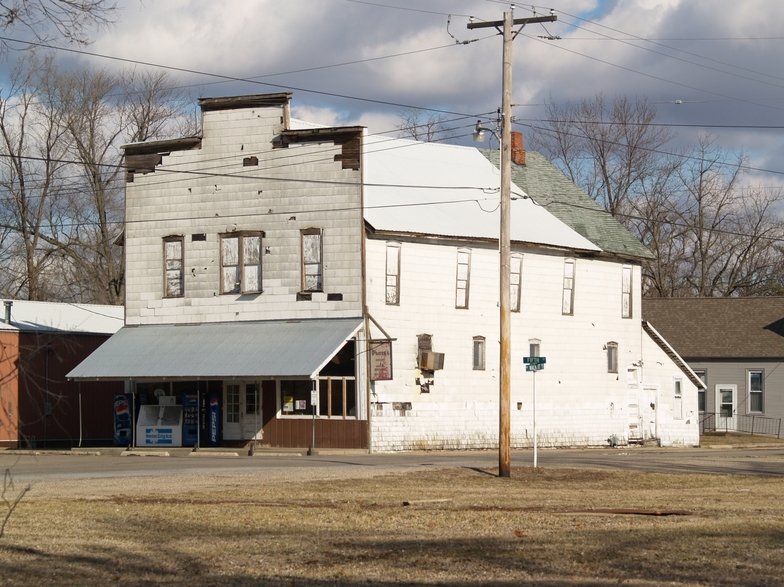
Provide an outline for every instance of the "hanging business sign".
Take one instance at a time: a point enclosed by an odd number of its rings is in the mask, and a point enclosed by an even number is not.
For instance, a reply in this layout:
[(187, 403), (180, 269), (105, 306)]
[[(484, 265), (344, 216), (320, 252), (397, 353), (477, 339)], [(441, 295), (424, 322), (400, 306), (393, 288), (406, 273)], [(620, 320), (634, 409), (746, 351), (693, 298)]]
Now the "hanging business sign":
[(393, 380), (392, 359), (392, 341), (388, 340), (369, 340), (369, 346), (370, 368), (370, 379), (374, 381), (389, 380)]

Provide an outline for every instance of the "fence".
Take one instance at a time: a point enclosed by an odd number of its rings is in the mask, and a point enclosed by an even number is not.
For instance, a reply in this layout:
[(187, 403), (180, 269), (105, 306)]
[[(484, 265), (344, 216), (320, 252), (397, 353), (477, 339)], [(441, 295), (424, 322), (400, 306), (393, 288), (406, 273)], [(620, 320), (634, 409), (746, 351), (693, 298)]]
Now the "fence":
[(724, 415), (720, 413), (704, 413), (700, 415), (700, 434), (722, 432), (736, 432), (757, 435), (773, 436), (777, 438), (781, 438), (782, 426), (782, 418), (774, 418), (752, 415), (743, 415), (737, 414), (730, 416)]

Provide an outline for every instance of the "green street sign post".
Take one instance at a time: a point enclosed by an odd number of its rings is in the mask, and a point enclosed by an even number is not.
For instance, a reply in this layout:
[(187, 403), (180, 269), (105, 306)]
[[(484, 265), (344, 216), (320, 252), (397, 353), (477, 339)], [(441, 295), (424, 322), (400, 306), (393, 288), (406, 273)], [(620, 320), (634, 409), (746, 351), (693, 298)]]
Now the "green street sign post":
[(533, 466), (537, 469), (538, 456), (536, 418), (536, 372), (543, 369), (546, 363), (546, 357), (534, 356), (523, 357), (523, 362), (526, 368), (526, 372), (533, 372), (533, 438), (534, 460)]

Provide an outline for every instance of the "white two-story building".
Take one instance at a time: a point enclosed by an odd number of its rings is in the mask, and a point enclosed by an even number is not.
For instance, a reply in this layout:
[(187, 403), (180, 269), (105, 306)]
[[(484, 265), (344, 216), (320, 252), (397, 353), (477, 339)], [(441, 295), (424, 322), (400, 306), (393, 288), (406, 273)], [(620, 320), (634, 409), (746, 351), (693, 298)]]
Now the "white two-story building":
[[(490, 155), (473, 148), (368, 136), (361, 127), (322, 128), (290, 120), (289, 93), (202, 99), (203, 131), (200, 137), (126, 145), (125, 327), (69, 374), (76, 379), (125, 380), (134, 394), (137, 416), (135, 444), (244, 445), (389, 450), (496, 447), (498, 442), (499, 286), (499, 175)], [(512, 446), (531, 446), (535, 411), (539, 442), (548, 446), (620, 444), (654, 438), (665, 444), (698, 444), (697, 378), (658, 334), (640, 319), (640, 261), (649, 253), (540, 155), (516, 146), (512, 211)], [(533, 354), (547, 358), (543, 371), (526, 372), (522, 359)]]

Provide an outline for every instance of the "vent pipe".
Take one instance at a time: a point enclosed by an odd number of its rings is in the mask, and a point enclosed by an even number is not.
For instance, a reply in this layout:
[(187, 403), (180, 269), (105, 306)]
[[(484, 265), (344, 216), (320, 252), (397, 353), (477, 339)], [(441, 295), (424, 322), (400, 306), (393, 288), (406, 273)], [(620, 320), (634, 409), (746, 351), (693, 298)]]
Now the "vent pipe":
[(5, 310), (5, 314), (4, 321), (5, 323), (10, 325), (11, 323), (11, 311), (13, 303), (13, 301), (9, 300), (5, 300), (4, 302)]

